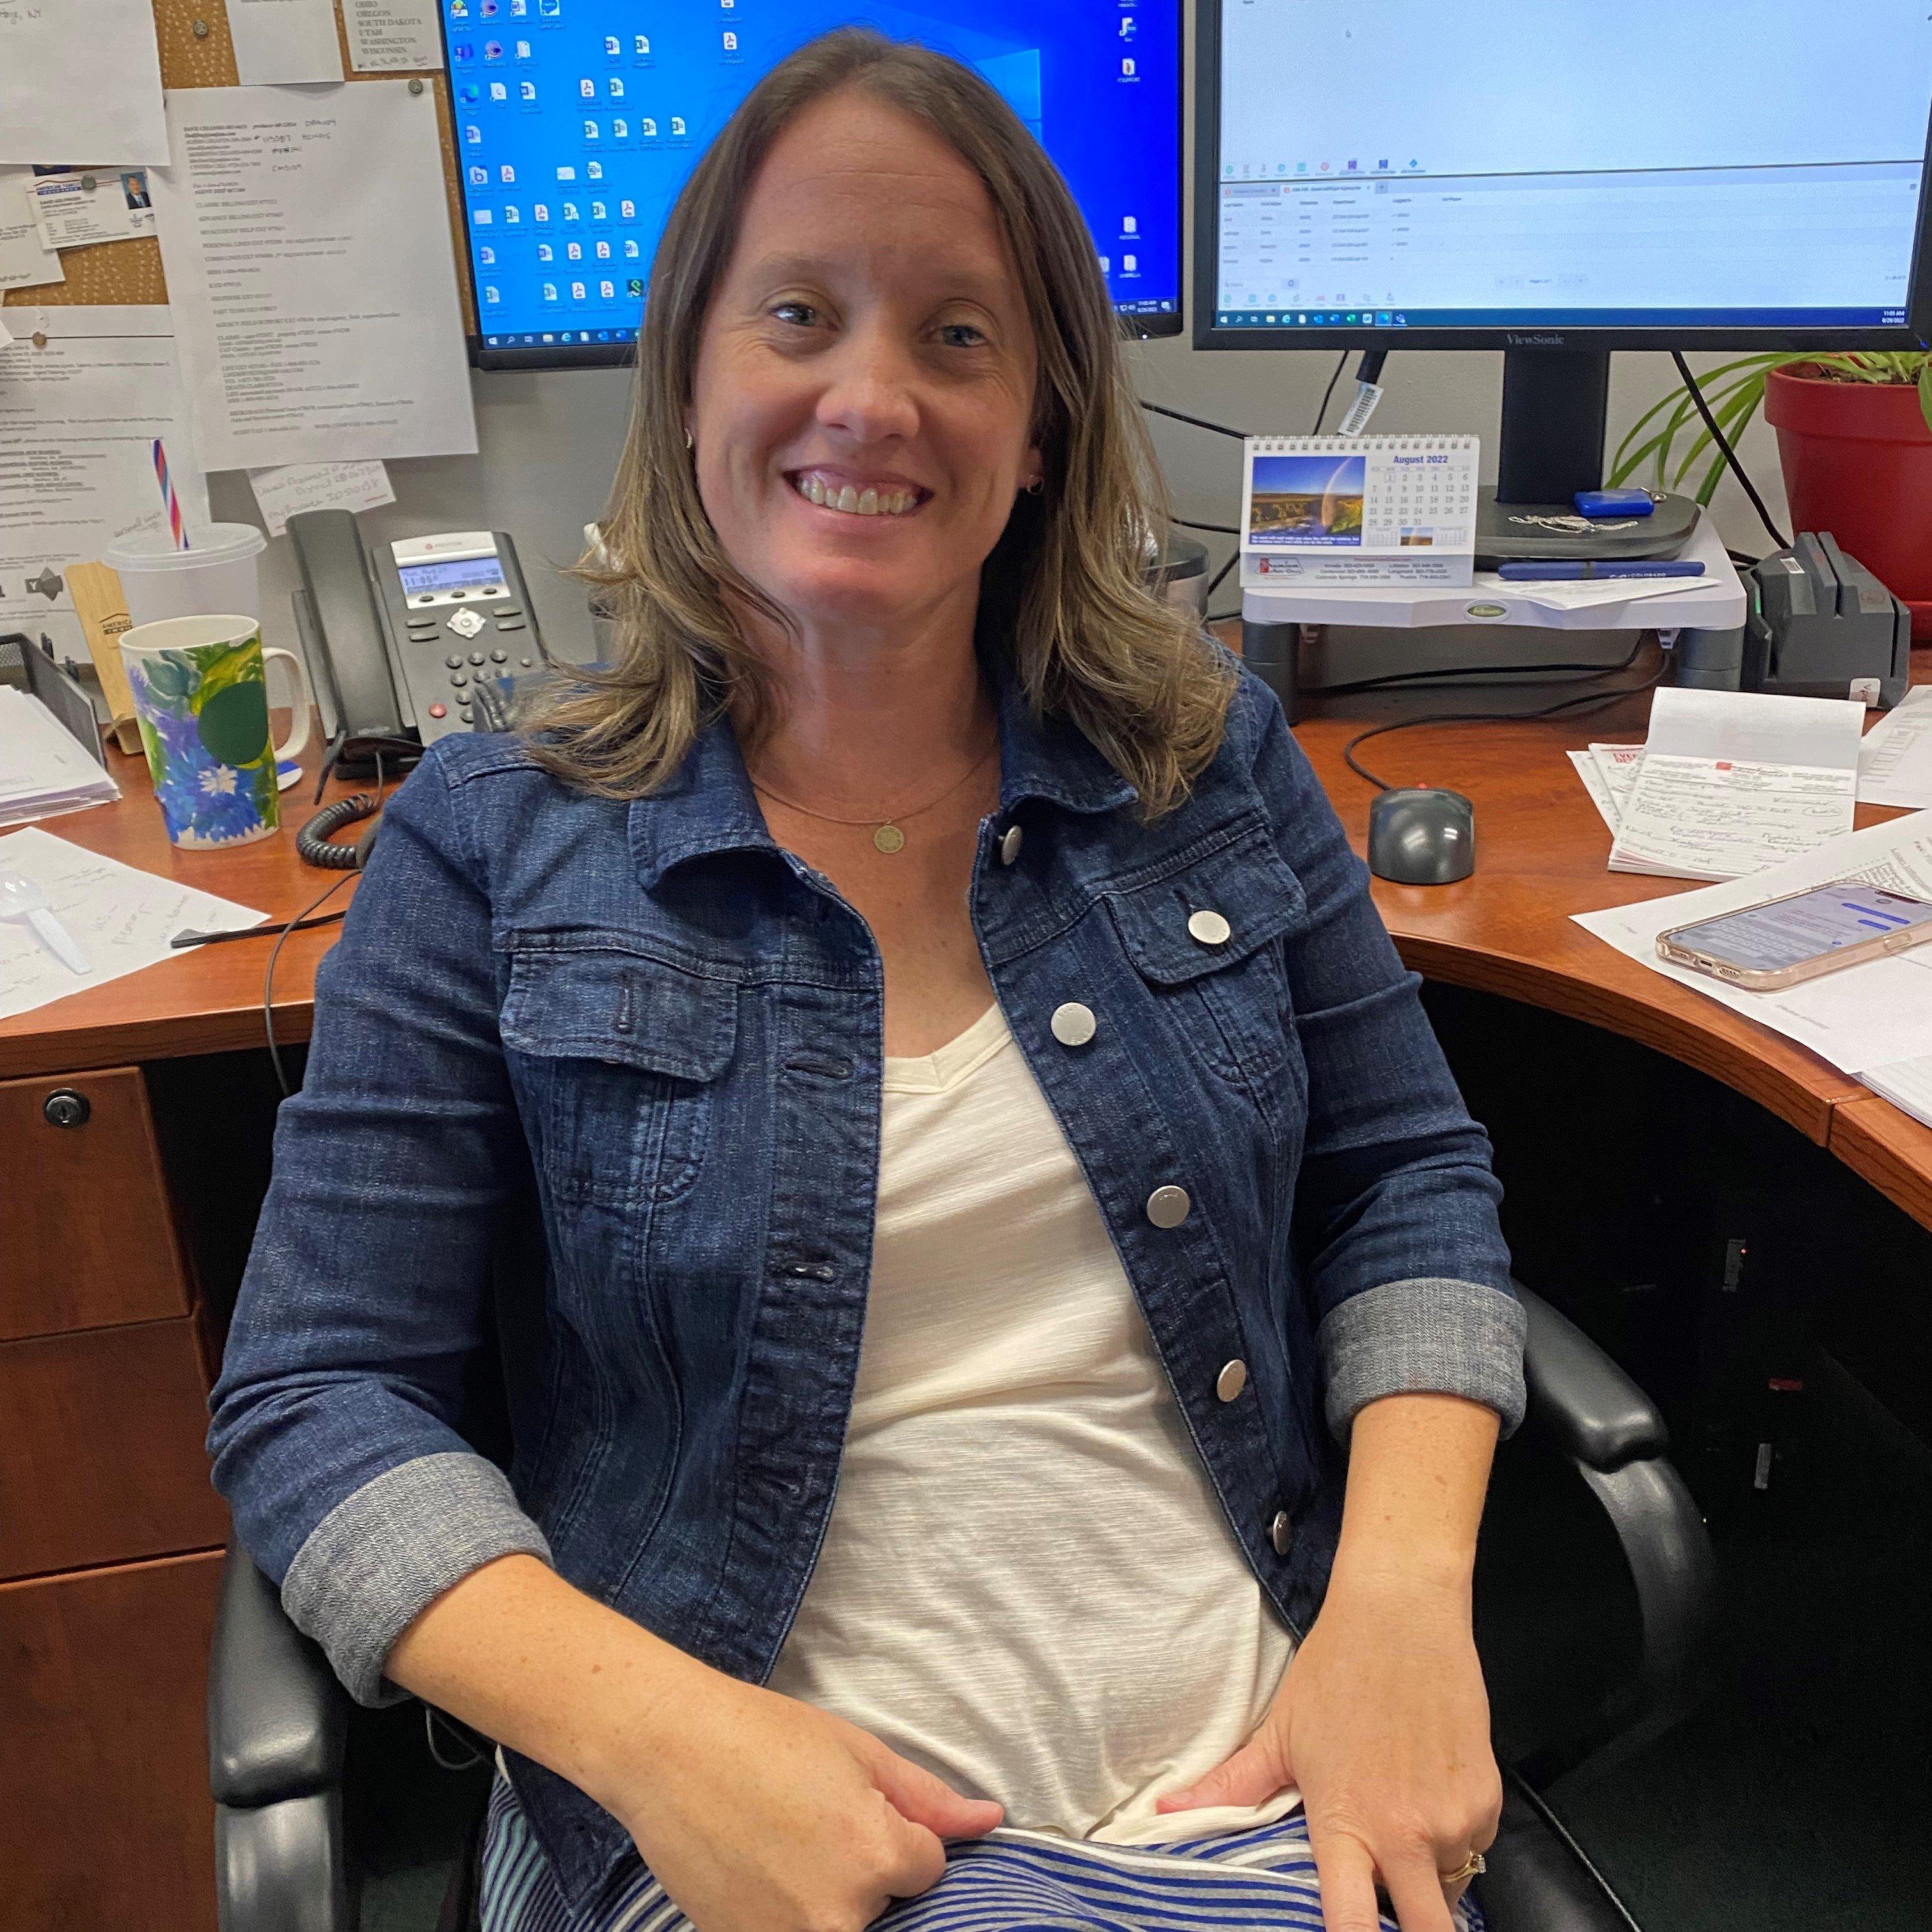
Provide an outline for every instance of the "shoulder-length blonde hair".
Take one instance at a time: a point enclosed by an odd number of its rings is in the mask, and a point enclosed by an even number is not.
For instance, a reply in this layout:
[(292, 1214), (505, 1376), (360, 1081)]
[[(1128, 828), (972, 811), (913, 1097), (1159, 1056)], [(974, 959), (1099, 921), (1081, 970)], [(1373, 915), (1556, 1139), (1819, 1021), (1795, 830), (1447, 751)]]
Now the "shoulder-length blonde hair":
[(567, 782), (616, 799), (646, 795), (673, 776), (701, 728), (724, 711), (752, 745), (772, 728), (782, 699), (772, 670), (741, 636), (733, 604), (787, 621), (728, 560), (703, 507), (683, 434), (705, 314), (734, 244), (740, 209), (757, 171), (780, 132), (804, 107), (843, 88), (861, 88), (936, 133), (984, 182), (1018, 272), (1038, 350), (1035, 435), (1043, 458), (1043, 490), (1021, 497), (982, 574), (982, 634), (1006, 650), (1034, 715), (1070, 722), (1135, 788), (1149, 818), (1178, 805), (1218, 747), (1234, 681), (1231, 670), (1190, 616), (1148, 594), (1142, 571), (1166, 522), (1160, 472), (1119, 353), (1118, 326), (1084, 219), (1054, 166), (997, 92), (970, 69), (928, 49), (850, 28), (816, 39), (775, 68), (748, 95), (697, 166), (672, 210), (656, 257), (638, 349), (632, 419), (603, 527), (603, 544), (573, 568), (614, 621), (614, 661), (541, 700), (524, 726), (534, 755)]

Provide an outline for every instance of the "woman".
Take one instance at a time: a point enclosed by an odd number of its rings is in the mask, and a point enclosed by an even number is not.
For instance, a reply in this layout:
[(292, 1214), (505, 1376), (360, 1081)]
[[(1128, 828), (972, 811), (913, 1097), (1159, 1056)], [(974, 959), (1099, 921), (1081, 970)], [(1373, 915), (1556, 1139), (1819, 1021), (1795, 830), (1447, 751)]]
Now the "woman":
[[(1486, 1161), (1336, 824), (1268, 692), (1138, 587), (1151, 473), (1090, 240), (1064, 184), (992, 89), (938, 56), (848, 31), (808, 46), (760, 85), (698, 168), (665, 231), (640, 349), (638, 401), (607, 530), (623, 642), (610, 674), (557, 701), (527, 735), (443, 740), (399, 793), (319, 994), (307, 1082), (281, 1114), (274, 1178), (232, 1334), (211, 1442), (244, 1541), (360, 1699), (416, 1692), (502, 1741), (484, 1901), (492, 1932), (694, 1923), (704, 1932), (808, 1932), (896, 1924), (1376, 1924), (1378, 1883), (1405, 1932), (1445, 1932), (1499, 1804), (1468, 1603), (1473, 1539), (1494, 1437), (1521, 1412), (1520, 1334)], [(510, 1397), (508, 1477), (460, 1432), (475, 1360), (494, 1340)], [(518, 1270), (514, 1238), (541, 1228), (544, 1262)]]

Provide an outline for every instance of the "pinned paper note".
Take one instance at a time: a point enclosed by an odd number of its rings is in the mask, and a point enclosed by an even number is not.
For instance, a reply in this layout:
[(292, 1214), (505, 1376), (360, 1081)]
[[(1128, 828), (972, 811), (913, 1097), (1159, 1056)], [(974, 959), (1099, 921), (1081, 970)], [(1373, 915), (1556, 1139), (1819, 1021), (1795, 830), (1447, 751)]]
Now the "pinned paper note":
[(0, 290), (58, 283), (64, 280), (64, 271), (58, 254), (51, 252), (45, 243), (36, 218), (30, 190), (34, 178), (30, 168), (0, 167)]
[(244, 85), (288, 84), (340, 81), (344, 76), (333, 0), (226, 0), (226, 10), (239, 80)]
[(403, 71), (440, 68), (445, 64), (434, 0), (344, 0), (343, 13), (349, 40), (352, 67), (358, 73)]
[(248, 474), (271, 538), (284, 535), (289, 517), (318, 508), (337, 508), (356, 512), (393, 502), (396, 499), (384, 465), (378, 461), (283, 466), (252, 470)]
[[(402, 456), (475, 453), (477, 446), (434, 92), (412, 94), (403, 81), (380, 80), (310, 89), (299, 101), (299, 140), (292, 142), (290, 98), (273, 88), (171, 89), (166, 107), (178, 164), (153, 176), (164, 263), (174, 301), (182, 366), (201, 459), (210, 469), (250, 468)], [(234, 183), (248, 182), (247, 236), (237, 239)], [(225, 272), (245, 257), (246, 272)]]
[[(118, 166), (144, 162), (166, 165), (168, 158), (156, 25), (151, 0), (8, 0), (0, 6), (0, 162), (44, 164), (71, 160), (82, 146)], [(76, 141), (76, 130), (86, 131), (85, 143)]]

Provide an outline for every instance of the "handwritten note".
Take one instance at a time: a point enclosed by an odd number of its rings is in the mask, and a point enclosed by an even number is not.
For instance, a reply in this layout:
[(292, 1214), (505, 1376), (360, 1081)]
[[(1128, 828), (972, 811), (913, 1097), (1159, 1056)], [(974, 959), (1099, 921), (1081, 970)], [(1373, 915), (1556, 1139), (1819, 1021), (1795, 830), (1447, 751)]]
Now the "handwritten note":
[(344, 0), (344, 15), (349, 38), (352, 67), (358, 72), (388, 72), (435, 69), (445, 64), (433, 0)]

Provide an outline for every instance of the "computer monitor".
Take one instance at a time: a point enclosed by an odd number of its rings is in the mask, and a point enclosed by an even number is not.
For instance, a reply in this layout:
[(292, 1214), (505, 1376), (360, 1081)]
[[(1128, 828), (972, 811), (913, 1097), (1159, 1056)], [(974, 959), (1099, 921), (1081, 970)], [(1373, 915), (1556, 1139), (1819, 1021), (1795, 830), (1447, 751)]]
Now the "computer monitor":
[(483, 368), (622, 363), (632, 356), (654, 250), (670, 207), (698, 158), (759, 78), (803, 43), (837, 26), (858, 22), (943, 50), (976, 68), (1010, 101), (1060, 166), (1088, 221), (1118, 310), (1144, 334), (1178, 334), (1181, 325), (1181, 0), (912, 0), (909, 5), (837, 4), (837, 0), (440, 0), (452, 97), (470, 274), (478, 319), (471, 360)]
[(1931, 335), (1932, 10), (1914, 0), (1645, 0), (1516, 5), (1469, 0), (1200, 0), (1198, 16), (1195, 335), (1198, 348), (1502, 347), (1508, 351), (1499, 488), (1504, 502), (1558, 502), (1600, 481), (1610, 349), (1908, 348)]

